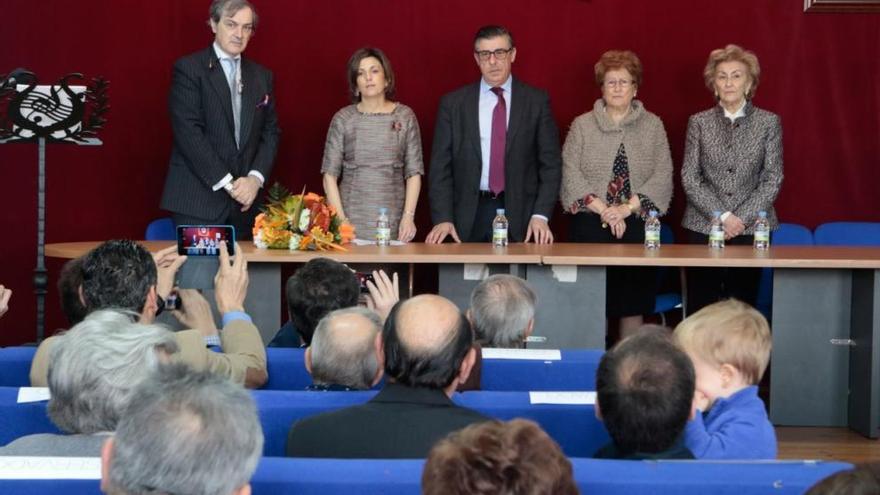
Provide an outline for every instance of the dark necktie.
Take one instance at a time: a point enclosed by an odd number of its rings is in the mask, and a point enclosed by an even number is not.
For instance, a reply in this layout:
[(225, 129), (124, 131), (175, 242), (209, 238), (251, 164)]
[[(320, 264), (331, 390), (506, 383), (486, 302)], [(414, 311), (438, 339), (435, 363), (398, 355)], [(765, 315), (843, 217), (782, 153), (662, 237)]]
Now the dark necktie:
[(506, 104), (503, 94), (503, 88), (499, 87), (494, 87), (490, 89), (499, 98), (493, 111), (492, 122), (489, 173), (489, 188), (491, 192), (497, 195), (504, 191), (505, 184), (504, 171), (504, 164), (507, 124), (506, 119), (507, 115)]

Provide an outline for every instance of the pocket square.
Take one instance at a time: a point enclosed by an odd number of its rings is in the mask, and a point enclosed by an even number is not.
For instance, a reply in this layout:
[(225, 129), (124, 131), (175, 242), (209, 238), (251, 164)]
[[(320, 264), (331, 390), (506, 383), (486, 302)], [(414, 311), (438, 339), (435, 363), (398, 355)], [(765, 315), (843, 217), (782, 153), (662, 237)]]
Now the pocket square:
[(270, 102), (271, 96), (270, 98), (270, 94), (266, 93), (257, 105), (257, 108), (263, 108), (268, 106)]

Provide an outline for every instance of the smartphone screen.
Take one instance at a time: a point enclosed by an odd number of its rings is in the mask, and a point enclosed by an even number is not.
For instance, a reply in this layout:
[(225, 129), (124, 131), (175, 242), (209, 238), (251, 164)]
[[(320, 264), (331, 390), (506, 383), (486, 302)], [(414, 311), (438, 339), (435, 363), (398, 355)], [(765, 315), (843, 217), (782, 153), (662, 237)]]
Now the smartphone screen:
[(182, 225), (177, 227), (177, 246), (178, 254), (190, 256), (219, 256), (220, 242), (226, 241), (227, 249), (230, 256), (234, 255), (235, 235), (234, 227), (230, 225)]

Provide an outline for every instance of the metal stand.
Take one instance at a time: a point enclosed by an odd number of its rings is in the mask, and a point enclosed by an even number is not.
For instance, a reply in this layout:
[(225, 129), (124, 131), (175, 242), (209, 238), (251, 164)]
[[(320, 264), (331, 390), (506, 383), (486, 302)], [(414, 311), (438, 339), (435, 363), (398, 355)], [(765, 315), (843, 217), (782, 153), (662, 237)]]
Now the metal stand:
[(45, 237), (45, 164), (46, 140), (43, 136), (38, 141), (38, 168), (37, 223), (37, 257), (33, 280), (37, 311), (36, 320), (36, 332), (37, 344), (43, 340), (45, 333), (45, 296), (47, 292), (48, 278), (44, 255)]

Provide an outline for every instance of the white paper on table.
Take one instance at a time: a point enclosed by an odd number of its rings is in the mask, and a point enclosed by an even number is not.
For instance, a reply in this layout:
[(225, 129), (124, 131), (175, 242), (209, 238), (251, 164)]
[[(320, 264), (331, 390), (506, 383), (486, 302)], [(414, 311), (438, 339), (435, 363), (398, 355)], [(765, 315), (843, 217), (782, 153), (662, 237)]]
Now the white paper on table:
[(555, 404), (578, 405), (594, 405), (596, 401), (596, 392), (592, 391), (576, 391), (572, 392), (560, 391), (530, 391), (530, 404)]
[(488, 265), (480, 263), (465, 263), (463, 266), (463, 280), (483, 281), (489, 277), (489, 272)]
[(0, 456), (0, 479), (78, 479), (97, 480), (101, 478), (101, 457), (40, 457)]
[[(356, 238), (351, 241), (353, 245), (359, 246), (376, 245), (376, 241), (374, 240)], [(403, 242), (398, 240), (390, 240), (390, 246), (402, 246), (407, 244)]]
[(578, 266), (574, 265), (551, 265), (551, 270), (554, 278), (558, 281), (564, 283), (573, 283), (577, 282)]
[(27, 403), (44, 401), (48, 401), (50, 398), (50, 393), (48, 387), (20, 387), (18, 392), (17, 403)]
[(482, 357), (485, 359), (505, 359), (528, 360), (534, 360), (557, 361), (561, 360), (561, 351), (557, 349), (516, 349), (494, 348), (484, 348), (482, 350)]

